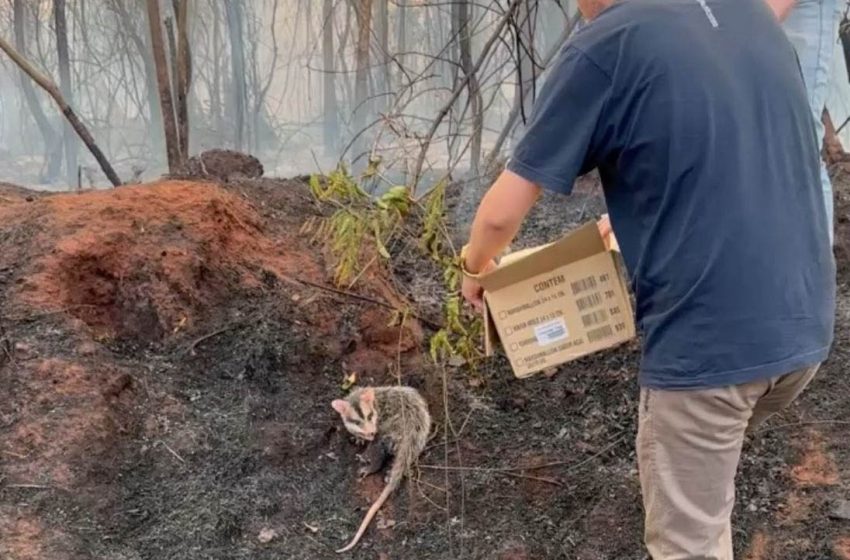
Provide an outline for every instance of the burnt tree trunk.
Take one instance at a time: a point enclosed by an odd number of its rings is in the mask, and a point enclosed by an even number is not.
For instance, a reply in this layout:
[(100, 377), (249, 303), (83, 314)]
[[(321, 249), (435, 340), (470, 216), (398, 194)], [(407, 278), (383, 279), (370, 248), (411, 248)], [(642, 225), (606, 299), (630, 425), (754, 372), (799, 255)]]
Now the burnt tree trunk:
[(97, 145), (92, 135), (63, 97), (58, 87), (48, 78), (35, 69), (30, 62), (13, 48), (10, 44), (0, 37), (0, 49), (7, 54), (18, 67), (32, 79), (53, 98), (62, 113), (90, 151), (107, 177), (114, 186), (119, 186), (121, 182), (114, 170), (103, 153)]
[(231, 61), (233, 100), (233, 108), (235, 124), (234, 131), (234, 139), (235, 149), (242, 150), (244, 143), (244, 137), (246, 102), (245, 63), (243, 35), (243, 20), (241, 0), (225, 0), (231, 48)]
[(222, 99), (221, 90), (221, 72), (223, 53), (223, 49), (221, 35), (221, 15), (218, 7), (214, 5), (212, 7), (213, 17), (213, 24), (212, 37), (213, 53), (210, 99), (210, 110), (215, 129), (219, 134), (224, 130), (223, 119)]
[(163, 121), (168, 165), (170, 173), (178, 173), (181, 169), (181, 159), (177, 129), (175, 118), (174, 106), (169, 76), (159, 3), (159, 0), (147, 0), (148, 14), (152, 50), (158, 85), (161, 110)]
[[(397, 35), (396, 56), (399, 66), (403, 65), (404, 61), (404, 54), (407, 48), (407, 17), (406, 8), (404, 3), (398, 3), (396, 7), (397, 19)], [(397, 68), (397, 78), (395, 86), (398, 91), (404, 86), (404, 73), (401, 68)]]
[(376, 4), (376, 21), (377, 57), (379, 62), (377, 86), (375, 89), (378, 96), (377, 106), (384, 110), (389, 106), (390, 96), (390, 65), (389, 42), (389, 11), (388, 0), (378, 0)]
[[(42, 137), (43, 147), (47, 164), (46, 173), (42, 176), (42, 180), (52, 181), (59, 175), (63, 159), (61, 143), (55, 142), (56, 134), (44, 112), (29, 77), (21, 71), (21, 87), (24, 98)], [(25, 24), (24, 0), (14, 0), (13, 9), (14, 30), (16, 48), (23, 56), (27, 56)]]
[(191, 54), (188, 34), (189, 0), (173, 0), (173, 5), (176, 16), (176, 59), (173, 72), (176, 76), (176, 106), (177, 128), (182, 158), (184, 164), (189, 156), (189, 127), (188, 100), (191, 81)]
[(371, 32), (372, 0), (353, 0), (358, 29), (356, 48), (355, 95), (353, 113), (353, 134), (357, 135), (358, 140), (355, 144), (355, 157), (359, 155), (365, 150), (364, 131), (366, 125), (368, 85), (370, 40)]
[[(54, 0), (53, 4), (54, 10), (54, 18), (57, 46), (58, 64), (60, 83), (60, 88), (62, 95), (68, 104), (73, 104), (72, 85), (70, 67), (70, 57), (67, 34), (66, 7), (65, 0)], [(63, 127), (63, 141), (64, 147), (66, 176), (69, 186), (76, 184), (77, 178), (78, 157), (77, 140), (73, 129), (67, 121)]]
[(460, 64), (463, 74), (469, 78), (467, 88), (470, 101), (470, 109), (472, 113), (472, 128), (470, 144), (470, 174), (477, 181), (479, 174), (482, 146), (482, 138), (484, 122), (483, 111), (483, 99), (480, 89), (480, 85), (476, 73), (473, 69), (471, 38), (470, 4), (469, 0), (458, 0), (457, 7)]
[(323, 10), (322, 14), (323, 22), (322, 32), (323, 40), (323, 67), (324, 71), (323, 80), (324, 141), (326, 150), (334, 154), (339, 146), (338, 108), (337, 104), (333, 37), (334, 33), (334, 25), (333, 0), (323, 0)]

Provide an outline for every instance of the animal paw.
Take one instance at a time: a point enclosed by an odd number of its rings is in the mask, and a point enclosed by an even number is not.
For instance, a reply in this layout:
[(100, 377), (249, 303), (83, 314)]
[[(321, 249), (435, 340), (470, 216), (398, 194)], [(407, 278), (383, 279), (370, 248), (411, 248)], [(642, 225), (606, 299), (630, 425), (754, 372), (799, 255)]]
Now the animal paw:
[(363, 454), (355, 454), (356, 457), (359, 462), (360, 463), (365, 465), (370, 463), (369, 459), (363, 456)]
[(370, 470), (368, 466), (363, 466), (365, 467), (360, 467), (357, 472), (359, 481), (361, 481), (371, 474)]

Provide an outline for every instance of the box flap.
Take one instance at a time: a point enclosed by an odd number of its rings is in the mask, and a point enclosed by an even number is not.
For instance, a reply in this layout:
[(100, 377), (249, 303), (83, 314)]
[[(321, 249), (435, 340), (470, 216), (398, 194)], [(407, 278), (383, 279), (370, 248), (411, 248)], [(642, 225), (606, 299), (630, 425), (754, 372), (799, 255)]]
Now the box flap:
[(492, 356), (495, 352), (495, 348), (500, 342), (497, 329), (490, 313), (486, 292), (483, 299), (484, 301), (483, 315), (484, 337), (484, 353), (487, 357)]
[(488, 291), (495, 291), (523, 280), (549, 271), (561, 266), (572, 263), (605, 251), (606, 247), (595, 221), (587, 224), (556, 242), (539, 247), (519, 251), (520, 255), (513, 258), (509, 255), (503, 258), (498, 268), (479, 278), (480, 284)]
[(550, 247), (554, 243), (547, 243), (547, 244), (524, 249), (509, 253), (502, 257), (499, 261), (499, 266), (505, 266), (511, 263), (537, 252), (545, 248)]

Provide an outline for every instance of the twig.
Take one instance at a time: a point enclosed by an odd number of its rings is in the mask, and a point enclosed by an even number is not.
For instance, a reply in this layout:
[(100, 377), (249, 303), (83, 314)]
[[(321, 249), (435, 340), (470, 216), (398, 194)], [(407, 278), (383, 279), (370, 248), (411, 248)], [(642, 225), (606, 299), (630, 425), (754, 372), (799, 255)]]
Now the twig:
[[(309, 286), (328, 292), (353, 299), (371, 303), (401, 313), (406, 313), (405, 309), (399, 308), (385, 301), (380, 300), (348, 291), (338, 289), (325, 285), (298, 278), (293, 276), (293, 280)], [(439, 330), (442, 326), (412, 311), (411, 314), (423, 323), (434, 329)]]
[(438, 470), (442, 470), (448, 473), (449, 471), (470, 472), (484, 472), (498, 475), (502, 475), (517, 478), (533, 480), (563, 487), (563, 483), (555, 479), (550, 478), (527, 475), (522, 474), (511, 469), (506, 469), (479, 467), (451, 466), (447, 465), (419, 465), (421, 468)]
[(559, 461), (539, 465), (506, 467), (470, 467), (462, 466), (430, 465), (424, 464), (419, 467), (424, 468), (438, 470), (469, 471), (499, 473), (503, 474), (524, 471), (536, 470), (560, 466), (569, 466), (566, 472), (571, 472), (594, 460), (622, 442), (625, 438), (624, 435), (593, 455), (578, 463), (572, 464), (567, 461)]
[(375, 263), (377, 259), (377, 254), (370, 259), (370, 260), (357, 274), (351, 282), (349, 283), (348, 288), (350, 291), (353, 287), (359, 280), (368, 269)]
[(16, 453), (6, 450), (0, 450), (0, 453), (6, 454), (6, 455), (20, 459), (25, 459), (29, 456)]
[(431, 484), (423, 480), (422, 480), (420, 476), (417, 480), (417, 484), (426, 486), (437, 491), (441, 493), (444, 493), (448, 491), (444, 488), (433, 484)]
[(158, 443), (159, 443), (165, 447), (170, 453), (182, 463), (186, 464), (186, 461), (169, 446), (163, 441), (159, 439)]
[(41, 318), (64, 313), (75, 309), (86, 308), (94, 308), (98, 306), (90, 304), (78, 304), (69, 306), (59, 309), (30, 315), (23, 317), (7, 317), (8, 320), (14, 322), (30, 322)]
[(47, 490), (60, 490), (67, 493), (71, 493), (70, 489), (62, 486), (56, 485), (27, 484), (9, 484), (3, 485), (0, 479), (0, 489), (24, 489)]
[(449, 471), (452, 470), (449, 465), (449, 451), (448, 438), (450, 426), (450, 415), (448, 394), (447, 372), (445, 365), (441, 364), (442, 382), (442, 392), (445, 422), (444, 431), (444, 482), (446, 490), (445, 497), (446, 525), (446, 537), (450, 546), (450, 554), (454, 552), (451, 548), (451, 489), (449, 475)]
[(402, 344), (404, 332), (404, 329), (407, 317), (407, 310), (401, 314), (401, 317), (399, 327), (399, 333), (397, 347), (396, 359), (397, 377), (398, 385), (402, 386)]
[(621, 436), (616, 440), (588, 458), (576, 464), (570, 465), (569, 462), (562, 461), (528, 467), (514, 468), (510, 470), (534, 470), (551, 467), (560, 466), (568, 466), (567, 473), (575, 471), (588, 463), (596, 459), (608, 451), (621, 443), (625, 438), (625, 436)]
[(13, 366), (17, 366), (15, 360), (9, 349), (9, 347), (11, 344), (7, 337), (0, 340), (0, 346), (3, 350), (8, 359), (9, 363)]
[(194, 354), (196, 347), (203, 342), (226, 332), (244, 324), (244, 319), (242, 320), (236, 321), (217, 330), (202, 336), (198, 338), (190, 344), (186, 351), (188, 353)]
[(303, 284), (311, 286), (321, 290), (329, 292), (354, 299), (371, 303), (381, 306), (394, 311), (401, 311), (401, 310), (387, 302), (366, 296), (354, 293), (349, 291), (341, 290), (328, 286), (295, 277), (295, 280)]
[(817, 421), (806, 421), (784, 424), (776, 426), (770, 426), (758, 429), (753, 433), (759, 433), (793, 427), (796, 427), (808, 425), (850, 425), (850, 421), (830, 420), (821, 420)]
[(544, 477), (539, 477), (527, 475), (506, 471), (495, 473), (515, 478), (525, 479), (542, 482), (557, 486), (563, 486), (563, 483), (555, 479)]
[[(441, 446), (446, 445), (446, 443), (441, 441), (436, 443), (435, 443), (424, 448), (423, 453), (424, 453), (430, 450)], [(457, 442), (459, 440), (450, 440), (447, 445), (451, 445)]]

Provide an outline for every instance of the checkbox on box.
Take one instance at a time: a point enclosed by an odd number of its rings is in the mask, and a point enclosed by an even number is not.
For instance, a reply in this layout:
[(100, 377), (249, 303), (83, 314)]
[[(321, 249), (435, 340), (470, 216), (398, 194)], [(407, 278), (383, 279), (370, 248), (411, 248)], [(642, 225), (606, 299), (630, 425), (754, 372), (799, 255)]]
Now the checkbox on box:
[(510, 345), (511, 351), (515, 351), (518, 350), (518, 344), (514, 343)]
[(505, 319), (507, 317), (507, 313), (504, 311), (503, 311), (499, 313), (499, 318), (501, 319)]
[(507, 327), (506, 330), (506, 336), (510, 336), (513, 332), (513, 330), (511, 327)]

